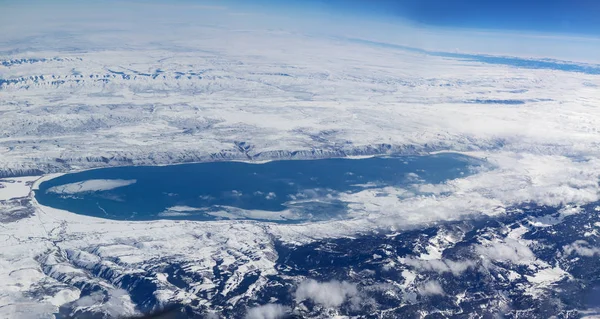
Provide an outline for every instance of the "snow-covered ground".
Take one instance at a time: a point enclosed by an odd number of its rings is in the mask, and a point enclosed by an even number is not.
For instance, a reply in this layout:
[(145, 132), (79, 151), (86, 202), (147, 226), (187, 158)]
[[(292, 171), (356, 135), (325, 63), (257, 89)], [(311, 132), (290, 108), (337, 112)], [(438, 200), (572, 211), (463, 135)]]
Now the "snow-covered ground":
[(0, 201), (10, 200), (16, 198), (27, 197), (32, 188), (33, 182), (40, 178), (36, 176), (28, 176), (26, 177), (16, 177), (0, 179)]
[[(218, 222), (208, 224), (204, 223), (162, 221), (150, 222), (117, 222), (81, 216), (37, 204), (32, 197), (36, 209), (30, 216), (2, 224), (0, 255), (0, 276), (2, 284), (0, 291), (0, 316), (9, 318), (46, 317), (57, 311), (56, 307), (79, 298), (81, 289), (61, 283), (65, 276), (74, 278), (68, 281), (75, 286), (78, 281), (89, 281), (100, 285), (110, 296), (122, 290), (116, 283), (117, 276), (149, 270), (140, 268), (160, 266), (162, 260), (193, 262), (193, 272), (207, 274), (207, 280), (193, 284), (191, 291), (198, 289), (208, 294), (216, 290), (216, 284), (211, 282), (209, 278), (215, 266), (221, 267), (225, 273), (233, 265), (236, 271), (226, 284), (232, 289), (237, 286), (245, 273), (258, 270), (265, 276), (275, 273), (273, 267), (276, 257), (271, 240), (263, 225), (254, 223)], [(163, 285), (164, 295), (155, 297), (160, 302), (199, 299), (188, 291), (182, 291), (168, 282), (158, 282)], [(91, 271), (99, 263), (116, 273), (114, 280), (93, 278)], [(42, 287), (53, 289), (40, 299), (34, 300), (27, 297), (28, 293)], [(27, 196), (30, 189), (19, 189), (19, 185), (8, 184), (7, 188), (16, 196)], [(3, 213), (7, 212), (6, 207), (17, 206), (22, 202), (3, 202)], [(126, 309), (132, 302), (125, 300), (121, 306)], [(155, 278), (160, 278), (160, 273), (147, 273)]]
[[(0, 173), (13, 174), (29, 170), (56, 171), (111, 165), (158, 164), (221, 159), (265, 159), (359, 154), (384, 150), (382, 143), (397, 151), (475, 150), (497, 149), (538, 154), (585, 155), (598, 148), (597, 90), (600, 85), (597, 75), (551, 70), (519, 68), (453, 59), (346, 41), (339, 41), (292, 34), (218, 31), (196, 45), (204, 51), (170, 51), (166, 50), (124, 51), (108, 50), (83, 53), (59, 52), (61, 59), (1, 67), (0, 99), (4, 102), (0, 124)], [(246, 45), (244, 52), (225, 45), (221, 38)], [(56, 52), (36, 52), (34, 58), (54, 57)]]

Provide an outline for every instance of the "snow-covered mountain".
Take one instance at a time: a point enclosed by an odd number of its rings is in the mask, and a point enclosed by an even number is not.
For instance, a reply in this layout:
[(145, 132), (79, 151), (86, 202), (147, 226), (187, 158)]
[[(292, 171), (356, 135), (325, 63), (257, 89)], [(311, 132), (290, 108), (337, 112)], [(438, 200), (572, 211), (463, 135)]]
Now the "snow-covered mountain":
[[(38, 53), (39, 58), (4, 58), (0, 67), (0, 96), (5, 103), (0, 119), (2, 156), (0, 174), (7, 176), (113, 165), (156, 164), (229, 159), (253, 159), (302, 158), (393, 153), (414, 153), (440, 150), (471, 151), (495, 149), (564, 155), (584, 154), (597, 147), (597, 118), (592, 116), (598, 83), (596, 74), (484, 64), (365, 44), (291, 35), (234, 33), (230, 41), (254, 41), (258, 47), (269, 41), (286, 44), (280, 51), (260, 51), (252, 55), (240, 55), (227, 48), (215, 48), (214, 52), (114, 51), (63, 54), (59, 57), (50, 57), (56, 53)], [(343, 63), (328, 56), (345, 57)], [(214, 40), (206, 44), (217, 46), (221, 43)]]
[[(246, 314), (273, 311), (298, 317), (324, 318), (336, 315), (365, 318), (387, 318), (428, 316), (497, 316), (539, 318), (560, 314), (566, 318), (580, 318), (584, 310), (596, 306), (597, 282), (598, 230), (600, 223), (598, 204), (558, 209), (546, 206), (527, 205), (511, 208), (504, 216), (436, 224), (395, 232), (370, 232), (345, 238), (319, 239), (312, 237), (303, 225), (290, 226), (252, 222), (117, 222), (75, 215), (71, 213), (38, 206), (26, 197), (3, 201), (3, 234), (6, 243), (3, 247), (3, 315), (15, 318), (32, 315), (43, 318), (58, 310), (59, 317), (108, 317), (141, 314), (168, 308), (184, 317), (217, 315), (228, 318), (243, 318)], [(33, 178), (17, 178), (2, 181), (14, 196), (27, 189), (25, 184)]]

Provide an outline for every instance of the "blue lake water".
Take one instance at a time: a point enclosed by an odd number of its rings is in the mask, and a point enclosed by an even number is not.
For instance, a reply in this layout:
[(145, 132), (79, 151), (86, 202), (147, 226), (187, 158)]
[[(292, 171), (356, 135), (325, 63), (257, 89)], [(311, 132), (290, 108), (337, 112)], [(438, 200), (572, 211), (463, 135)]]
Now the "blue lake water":
[(438, 154), (424, 156), (378, 157), (359, 159), (332, 159), (276, 161), (260, 164), (236, 162), (220, 162), (162, 166), (121, 167), (92, 170), (69, 174), (41, 183), (35, 198), (43, 205), (66, 210), (79, 214), (117, 220), (150, 220), (163, 219), (186, 220), (244, 219), (269, 220), (279, 222), (293, 222), (344, 218), (346, 203), (338, 199), (339, 193), (355, 193), (367, 188), (391, 186), (403, 187), (418, 183), (438, 183), (472, 174), (473, 168), (481, 164), (477, 159), (456, 154)]
[(496, 56), (477, 54), (454, 53), (450, 52), (432, 51), (406, 46), (382, 42), (371, 41), (360, 39), (347, 39), (351, 41), (358, 43), (394, 49), (425, 54), (434, 56), (457, 59), (466, 61), (479, 62), (496, 65), (503, 65), (527, 69), (541, 69), (558, 70), (568, 72), (575, 72), (596, 75), (600, 74), (600, 65), (596, 64), (591, 64), (579, 63), (568, 61), (563, 61), (551, 59), (533, 59), (505, 56)]

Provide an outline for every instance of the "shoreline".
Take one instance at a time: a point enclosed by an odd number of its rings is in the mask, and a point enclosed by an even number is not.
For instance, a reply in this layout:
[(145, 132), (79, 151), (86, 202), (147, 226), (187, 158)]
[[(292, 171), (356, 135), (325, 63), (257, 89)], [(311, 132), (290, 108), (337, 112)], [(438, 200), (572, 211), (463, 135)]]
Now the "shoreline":
[(95, 170), (122, 167), (155, 167), (174, 166), (198, 164), (216, 163), (223, 162), (231, 162), (251, 164), (264, 164), (277, 161), (313, 160), (334, 159), (343, 159), (356, 160), (390, 156), (404, 157), (413, 156), (425, 156), (443, 154), (456, 154), (471, 157), (480, 160), (484, 160), (485, 158), (482, 151), (469, 152), (448, 150), (443, 150), (441, 151), (437, 151), (427, 152), (420, 154), (380, 153), (382, 154), (362, 155), (339, 156), (325, 157), (319, 157), (311, 159), (280, 159), (254, 160), (241, 160), (237, 159), (224, 161), (203, 161), (179, 163), (173, 163), (149, 165), (125, 165), (107, 166), (87, 168), (80, 168), (58, 173), (52, 173), (41, 175), (30, 175), (31, 177), (40, 176), (32, 185), (32, 191), (38, 190), (41, 183), (57, 178), (64, 175), (85, 172)]
[[(75, 212), (43, 205), (37, 201), (36, 192), (40, 191), (40, 187), (42, 183), (70, 174), (85, 172), (94, 170), (121, 167), (157, 167), (189, 165), (207, 163), (220, 163), (218, 162), (200, 162), (198, 163), (188, 163), (138, 166), (125, 166), (105, 167), (86, 169), (79, 169), (63, 173), (54, 173), (43, 175), (38, 178), (32, 183), (28, 196), (36, 210), (47, 214), (52, 211), (60, 211), (59, 215), (65, 215), (58, 218), (67, 218), (65, 214), (73, 215), (77, 215), (82, 218), (92, 218), (96, 220), (115, 222), (122, 222), (129, 223), (133, 222), (144, 223), (150, 222), (148, 220), (119, 220), (97, 216), (82, 215)], [(468, 157), (478, 161), (482, 158), (473, 156), (465, 152), (459, 152), (445, 151), (443, 152), (432, 153), (417, 155), (397, 155), (398, 158), (407, 157), (423, 157), (432, 156), (438, 154), (454, 154)], [(343, 157), (333, 157), (328, 159), (344, 159), (353, 160), (366, 159), (380, 157), (394, 157), (394, 155), (384, 154), (386, 155), (374, 155)], [(272, 223), (268, 220), (244, 219), (237, 219), (237, 223), (241, 221), (255, 223)], [(254, 161), (230, 161), (234, 162), (252, 164), (262, 164), (277, 161), (275, 160), (258, 162)], [(158, 218), (150, 221), (153, 222), (177, 222), (178, 220)], [(220, 222), (227, 222), (236, 221), (236, 218), (228, 218)], [(193, 220), (180, 220), (182, 221), (195, 221)], [(210, 220), (213, 222), (219, 220)]]

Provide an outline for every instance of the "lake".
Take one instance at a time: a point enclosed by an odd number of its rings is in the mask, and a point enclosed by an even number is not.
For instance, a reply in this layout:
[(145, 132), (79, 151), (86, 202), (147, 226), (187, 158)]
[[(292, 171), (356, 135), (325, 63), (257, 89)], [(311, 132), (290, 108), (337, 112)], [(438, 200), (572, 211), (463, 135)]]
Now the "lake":
[(223, 162), (200, 163), (165, 166), (143, 166), (110, 168), (91, 170), (64, 175), (41, 183), (35, 195), (38, 202), (43, 205), (85, 215), (115, 220), (128, 220), (137, 221), (162, 219), (189, 220), (246, 219), (280, 222), (300, 222), (344, 218), (347, 203), (338, 199), (339, 193), (354, 193), (370, 188), (379, 188), (388, 186), (405, 187), (420, 183), (438, 183), (472, 174), (473, 168), (482, 164), (479, 160), (458, 154), (446, 153), (423, 156), (376, 157), (357, 159), (331, 159), (274, 161), (265, 163)]

